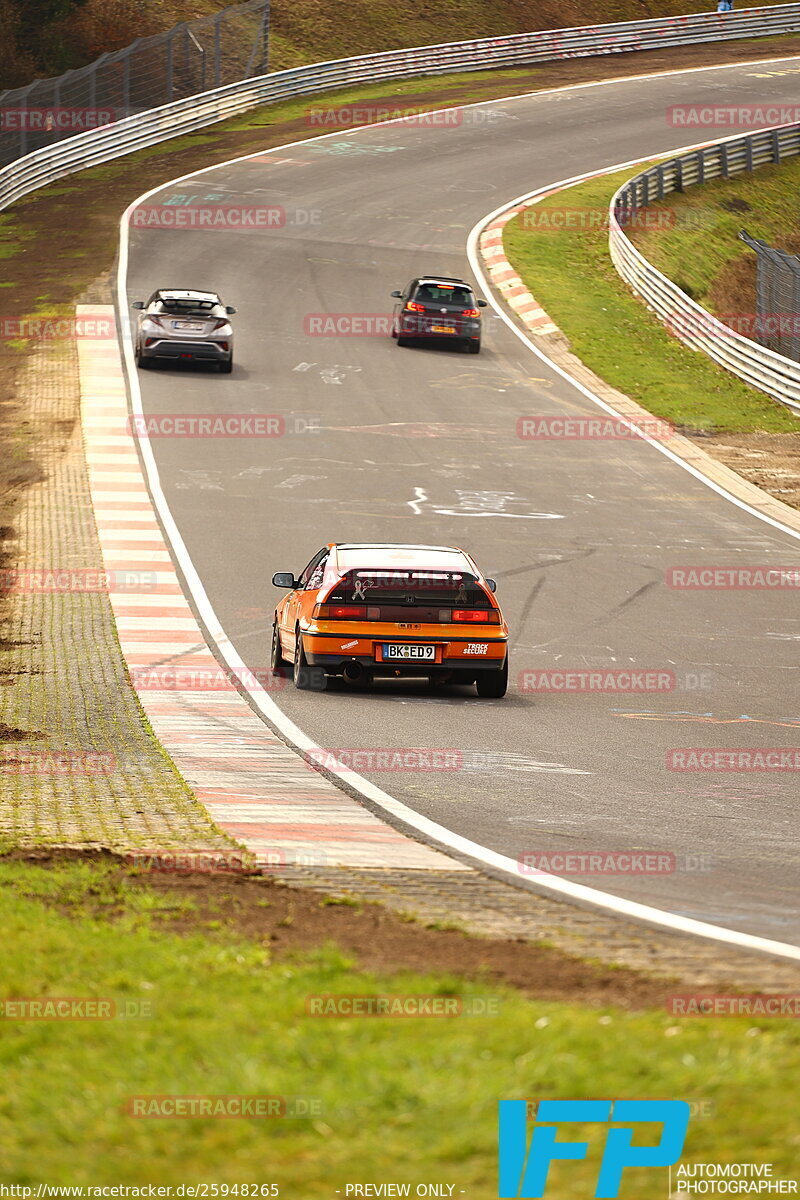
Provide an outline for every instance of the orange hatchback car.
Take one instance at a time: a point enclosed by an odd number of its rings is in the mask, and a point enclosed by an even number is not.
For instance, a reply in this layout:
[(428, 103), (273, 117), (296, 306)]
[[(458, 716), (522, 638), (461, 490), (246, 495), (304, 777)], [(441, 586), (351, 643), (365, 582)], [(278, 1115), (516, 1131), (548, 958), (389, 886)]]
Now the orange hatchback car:
[(369, 682), (375, 677), (426, 677), (432, 682), (475, 684), (480, 697), (497, 698), (506, 695), (508, 676), (508, 630), (496, 600), (494, 580), (485, 578), (469, 555), (457, 548), (421, 545), (331, 543), (317, 553), (297, 579), (291, 572), (277, 572), (272, 584), (289, 591), (275, 609), (271, 661), (272, 669), (279, 672), (287, 661), (292, 663), (295, 687), (324, 689), (327, 676), (339, 676), (349, 683)]

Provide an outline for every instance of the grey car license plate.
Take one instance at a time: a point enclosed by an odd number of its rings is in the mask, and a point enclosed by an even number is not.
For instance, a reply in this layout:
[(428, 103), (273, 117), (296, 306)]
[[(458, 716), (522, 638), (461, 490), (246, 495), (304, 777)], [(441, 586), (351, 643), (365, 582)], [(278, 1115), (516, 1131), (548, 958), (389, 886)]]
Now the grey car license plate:
[(389, 660), (396, 660), (435, 661), (435, 647), (431, 645), (389, 644), (384, 644), (382, 648), (384, 661)]
[(204, 326), (200, 323), (185, 321), (173, 321), (172, 323), (174, 328), (177, 329), (193, 331), (201, 331)]

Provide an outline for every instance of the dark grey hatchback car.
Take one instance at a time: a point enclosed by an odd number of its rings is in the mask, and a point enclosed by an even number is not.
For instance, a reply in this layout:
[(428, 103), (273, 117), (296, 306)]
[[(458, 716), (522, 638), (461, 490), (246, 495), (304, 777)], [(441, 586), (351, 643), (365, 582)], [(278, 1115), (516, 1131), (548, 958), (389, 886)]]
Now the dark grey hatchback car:
[(154, 292), (146, 303), (138, 301), (131, 306), (139, 311), (135, 340), (135, 356), (137, 367), (146, 368), (158, 361), (188, 361), (216, 363), (221, 373), (231, 373), (233, 366), (233, 330), (229, 319), (237, 310), (224, 304), (215, 292), (162, 288)]
[(462, 279), (438, 276), (424, 276), (411, 281), (404, 291), (395, 290), (390, 294), (399, 301), (394, 308), (392, 334), (399, 346), (406, 346), (417, 340), (427, 340), (456, 342), (472, 353), (479, 353), (481, 345), (481, 309), (487, 306), (486, 300), (476, 300), (472, 287)]

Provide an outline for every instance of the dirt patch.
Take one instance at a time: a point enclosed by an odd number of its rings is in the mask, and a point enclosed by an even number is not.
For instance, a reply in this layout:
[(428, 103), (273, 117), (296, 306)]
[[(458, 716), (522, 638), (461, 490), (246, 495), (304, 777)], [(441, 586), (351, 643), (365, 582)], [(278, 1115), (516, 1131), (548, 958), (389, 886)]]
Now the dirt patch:
[[(454, 929), (432, 928), (394, 914), (377, 904), (332, 898), (320, 891), (289, 886), (268, 876), (242, 873), (133, 873), (121, 865), (111, 879), (123, 889), (142, 889), (192, 904), (189, 911), (183, 908), (154, 917), (161, 929), (182, 935), (198, 933), (229, 938), (232, 934), (269, 946), (274, 959), (285, 959), (333, 942), (363, 969), (383, 974), (401, 971), (453, 975), (516, 988), (528, 996), (550, 1000), (567, 1000), (594, 1006), (612, 1005), (629, 1010), (663, 1006), (678, 984), (625, 968), (600, 966), (520, 938), (507, 940), (474, 936)], [(90, 892), (73, 902), (53, 905), (66, 916), (88, 915), (111, 921), (123, 915), (125, 904), (108, 905), (106, 886), (100, 885), (95, 908)], [(48, 851), (13, 851), (4, 858), (50, 866), (66, 861), (119, 862), (106, 852)]]
[(755, 431), (747, 434), (721, 434), (704, 437), (694, 436), (694, 440), (717, 459), (748, 480), (787, 504), (800, 509), (800, 433), (776, 434)]

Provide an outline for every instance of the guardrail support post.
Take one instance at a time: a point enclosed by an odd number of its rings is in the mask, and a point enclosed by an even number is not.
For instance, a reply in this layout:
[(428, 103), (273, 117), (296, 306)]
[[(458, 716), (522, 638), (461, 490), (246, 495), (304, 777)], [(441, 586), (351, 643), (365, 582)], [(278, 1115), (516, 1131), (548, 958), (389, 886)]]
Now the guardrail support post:
[(166, 71), (166, 103), (172, 103), (174, 96), (174, 36), (171, 32), (166, 39), (167, 58)]
[(128, 116), (130, 111), (130, 54), (126, 53), (123, 62), (123, 111), (125, 116)]

